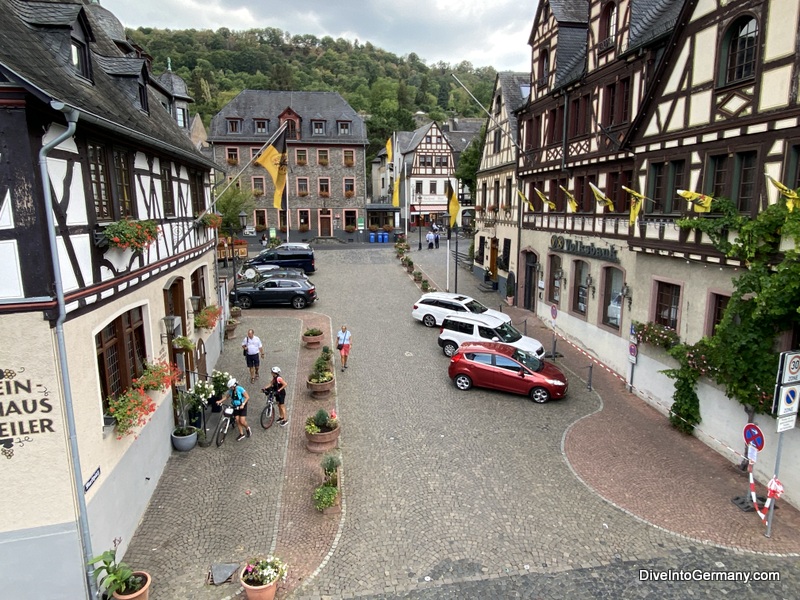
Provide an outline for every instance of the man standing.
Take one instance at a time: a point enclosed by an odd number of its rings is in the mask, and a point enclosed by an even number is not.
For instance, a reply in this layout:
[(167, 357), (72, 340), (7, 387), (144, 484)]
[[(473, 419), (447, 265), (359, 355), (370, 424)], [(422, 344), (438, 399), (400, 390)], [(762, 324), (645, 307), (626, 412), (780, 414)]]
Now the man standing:
[(426, 240), (428, 244), (428, 249), (433, 249), (434, 247), (434, 234), (432, 231), (428, 231), (426, 235)]
[(264, 349), (261, 341), (254, 333), (254, 329), (249, 329), (247, 335), (242, 343), (243, 353), (246, 358), (246, 364), (250, 372), (250, 383), (253, 383), (259, 376), (260, 357), (264, 358)]
[(342, 373), (347, 367), (347, 362), (351, 347), (352, 341), (351, 332), (347, 329), (346, 325), (342, 325), (341, 329), (337, 334), (337, 349), (339, 350), (342, 364)]

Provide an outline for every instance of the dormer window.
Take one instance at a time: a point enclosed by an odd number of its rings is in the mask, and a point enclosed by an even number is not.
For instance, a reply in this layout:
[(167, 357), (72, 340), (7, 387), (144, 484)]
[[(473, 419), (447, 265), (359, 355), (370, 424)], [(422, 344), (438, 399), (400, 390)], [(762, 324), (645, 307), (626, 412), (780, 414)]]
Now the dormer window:
[(538, 87), (543, 87), (547, 85), (548, 78), (549, 74), (549, 51), (546, 49), (542, 49), (540, 53), (539, 62), (539, 78), (537, 79), (537, 83)]
[(617, 6), (613, 1), (605, 6), (602, 14), (600, 26), (600, 41), (598, 50), (603, 51), (614, 47), (615, 43), (617, 28)]
[(325, 122), (320, 120), (313, 120), (312, 123), (312, 129), (313, 135), (325, 135)]
[(337, 123), (338, 127), (338, 133), (340, 136), (345, 135), (350, 135), (350, 122), (346, 121), (340, 121)]
[(261, 135), (268, 133), (268, 120), (264, 119), (255, 119), (255, 133)]
[(149, 112), (149, 108), (147, 88), (147, 84), (143, 73), (138, 76), (138, 94), (140, 109), (145, 112)]
[(241, 133), (241, 123), (240, 119), (227, 119), (227, 133), (232, 134), (236, 134)]
[(89, 51), (84, 30), (77, 24), (73, 24), (71, 36), (70, 62), (74, 70), (83, 77), (90, 79), (91, 77)]
[(178, 126), (182, 128), (188, 128), (188, 113), (186, 108), (178, 107), (176, 110), (176, 118)]

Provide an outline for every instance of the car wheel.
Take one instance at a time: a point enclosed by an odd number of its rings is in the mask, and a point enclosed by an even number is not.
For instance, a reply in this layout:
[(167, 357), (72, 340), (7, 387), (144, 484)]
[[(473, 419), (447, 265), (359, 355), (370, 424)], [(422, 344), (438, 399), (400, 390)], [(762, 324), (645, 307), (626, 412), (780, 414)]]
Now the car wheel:
[(458, 349), (458, 345), (453, 342), (449, 341), (443, 345), (443, 351), (446, 356), (451, 357), (455, 355)]
[(458, 374), (454, 379), (455, 384), (458, 389), (464, 391), (469, 390), (472, 386), (472, 382), (469, 376), (462, 374)]
[(534, 387), (530, 392), (530, 397), (533, 402), (540, 403), (544, 403), (548, 402), (550, 398), (550, 394), (545, 388), (541, 387)]
[(239, 306), (244, 309), (248, 309), (252, 307), (252, 299), (248, 296), (241, 296), (238, 298)]
[(301, 309), (305, 307), (307, 303), (306, 299), (304, 297), (300, 296), (295, 296), (292, 300), (292, 304), (293, 308), (297, 309)]
[(427, 314), (423, 317), (422, 322), (425, 326), (430, 328), (436, 326), (436, 321), (434, 316), (429, 314)]

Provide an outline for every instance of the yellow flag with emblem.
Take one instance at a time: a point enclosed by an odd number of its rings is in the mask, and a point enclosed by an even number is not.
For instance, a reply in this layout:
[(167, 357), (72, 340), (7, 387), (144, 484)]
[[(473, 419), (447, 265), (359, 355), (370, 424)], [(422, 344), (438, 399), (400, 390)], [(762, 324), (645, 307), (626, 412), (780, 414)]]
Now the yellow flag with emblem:
[(625, 186), (621, 186), (623, 190), (627, 192), (631, 197), (630, 217), (629, 222), (630, 226), (633, 227), (637, 221), (639, 213), (641, 209), (643, 201), (647, 199), (645, 196)]
[(387, 163), (391, 163), (393, 158), (393, 153), (392, 138), (390, 137), (387, 141), (385, 146), (387, 157)]
[(454, 227), (456, 223), (460, 206), (457, 195), (455, 192), (449, 179), (445, 183), (445, 194), (447, 199), (448, 211), (450, 218), (450, 228)]
[(555, 203), (548, 199), (538, 188), (534, 187), (534, 190), (543, 203), (547, 205), (551, 211), (555, 211), (556, 207)]
[(589, 184), (592, 190), (594, 196), (597, 202), (601, 205), (609, 209), (609, 211), (614, 212), (614, 206), (613, 201), (609, 198), (598, 188), (594, 184), (590, 182)]
[(572, 213), (578, 213), (578, 205), (576, 200), (572, 194), (566, 189), (562, 186), (559, 186), (566, 196)]
[(535, 208), (533, 204), (520, 189), (517, 189), (517, 193), (521, 200), (527, 204), (528, 206), (530, 211), (535, 211)]
[(712, 197), (707, 195), (692, 191), (678, 189), (675, 193), (692, 203), (693, 212), (701, 213), (710, 212), (711, 207)]
[(286, 146), (286, 134), (284, 130), (267, 148), (254, 162), (264, 167), (270, 173), (275, 189), (273, 203), (274, 208), (280, 210), (284, 208), (283, 203), (283, 194), (286, 182), (287, 164), (288, 160)]
[(777, 188), (782, 196), (786, 198), (788, 211), (792, 212), (796, 208), (800, 208), (800, 197), (796, 191), (792, 190), (780, 182), (776, 180), (769, 175), (765, 173), (765, 175), (772, 185)]

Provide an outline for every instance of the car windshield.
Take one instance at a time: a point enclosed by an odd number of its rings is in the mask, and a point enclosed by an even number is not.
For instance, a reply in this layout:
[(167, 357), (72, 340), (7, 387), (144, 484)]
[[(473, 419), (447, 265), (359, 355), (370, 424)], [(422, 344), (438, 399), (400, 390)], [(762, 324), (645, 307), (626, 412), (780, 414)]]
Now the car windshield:
[(476, 300), (472, 300), (465, 304), (468, 311), (473, 313), (480, 314), (485, 312), (489, 309)]
[(541, 371), (544, 365), (542, 361), (533, 354), (529, 352), (517, 349), (513, 354), (513, 358), (531, 370), (535, 372)]
[(512, 343), (521, 340), (522, 334), (509, 323), (503, 323), (503, 324), (495, 328), (495, 333), (496, 332), (500, 341), (507, 343)]

